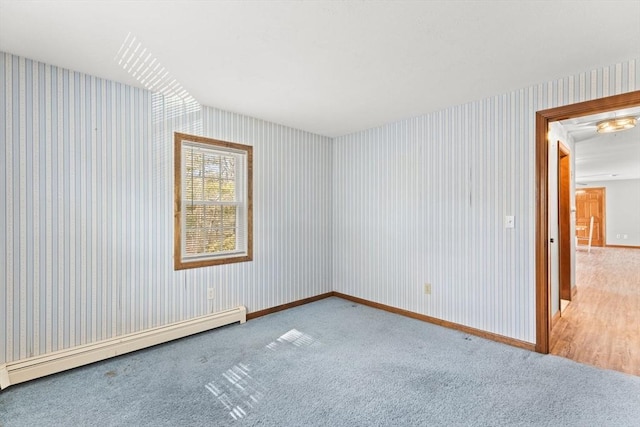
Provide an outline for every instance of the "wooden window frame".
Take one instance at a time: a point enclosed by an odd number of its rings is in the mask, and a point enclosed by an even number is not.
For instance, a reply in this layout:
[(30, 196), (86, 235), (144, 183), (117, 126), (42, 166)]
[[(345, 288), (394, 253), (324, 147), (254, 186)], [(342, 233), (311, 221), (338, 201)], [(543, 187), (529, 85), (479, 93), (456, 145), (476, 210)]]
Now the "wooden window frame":
[[(250, 261), (253, 259), (253, 231), (252, 186), (252, 171), (253, 161), (252, 146), (213, 139), (206, 137), (174, 132), (174, 269), (179, 270)], [(182, 229), (183, 209), (182, 186), (183, 177), (182, 162), (183, 142), (197, 144), (203, 146), (210, 146), (212, 150), (234, 154), (241, 153), (245, 156), (246, 162), (244, 170), (245, 188), (245, 196), (242, 201), (246, 204), (246, 250), (239, 254), (231, 254), (227, 256), (215, 256), (208, 258), (186, 259), (183, 255)]]

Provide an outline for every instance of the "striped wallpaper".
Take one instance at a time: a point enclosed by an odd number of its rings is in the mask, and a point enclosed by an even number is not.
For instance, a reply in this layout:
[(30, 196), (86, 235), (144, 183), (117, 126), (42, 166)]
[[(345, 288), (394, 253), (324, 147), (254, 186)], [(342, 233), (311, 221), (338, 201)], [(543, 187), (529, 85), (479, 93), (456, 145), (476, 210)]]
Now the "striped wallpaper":
[[(154, 93), (0, 52), (0, 255), (0, 364), (150, 328), (242, 305), (254, 311), (331, 291), (331, 139), (258, 120), (164, 97)], [(172, 132), (194, 133), (254, 146), (254, 262), (174, 272), (172, 259), (173, 237), (172, 205), (173, 201)], [(215, 300), (207, 301), (207, 287), (214, 287)]]
[[(336, 291), (528, 342), (535, 343), (535, 169), (534, 141), (535, 111), (640, 89), (640, 70), (634, 60), (475, 102), (334, 139), (333, 156), (333, 287)], [(515, 215), (515, 229), (504, 228), (504, 215)], [(424, 283), (432, 284), (432, 294), (424, 294)]]
[[(640, 73), (634, 60), (335, 139), (323, 137), (244, 116), (194, 104), (0, 52), (0, 265), (0, 364), (244, 305), (252, 312), (333, 290), (530, 342), (535, 341), (534, 290), (534, 111), (639, 89)], [(254, 146), (254, 261), (192, 270), (172, 271), (172, 132), (194, 133)], [(515, 229), (504, 229), (504, 215), (515, 215)], [(208, 286), (214, 287), (216, 299), (206, 300)], [(422, 293), (425, 282), (432, 283), (432, 295)]]

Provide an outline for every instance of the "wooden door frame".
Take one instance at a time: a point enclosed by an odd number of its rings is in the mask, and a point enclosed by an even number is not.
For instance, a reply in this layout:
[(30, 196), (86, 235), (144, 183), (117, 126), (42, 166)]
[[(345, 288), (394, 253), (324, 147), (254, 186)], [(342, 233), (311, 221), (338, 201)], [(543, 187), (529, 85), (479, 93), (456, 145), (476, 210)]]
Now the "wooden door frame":
[[(571, 241), (572, 237), (571, 230), (571, 150), (563, 143), (558, 140), (558, 237), (559, 259), (559, 298), (571, 301), (571, 268), (572, 260)], [(566, 176), (563, 176), (563, 163), (567, 163), (566, 170)]]
[(548, 221), (549, 202), (548, 175), (549, 148), (547, 140), (550, 122), (632, 107), (640, 105), (640, 90), (619, 95), (543, 110), (536, 112), (535, 136), (536, 176), (535, 180), (536, 214), (536, 246), (535, 250), (536, 300), (536, 340), (535, 351), (545, 354), (549, 352), (550, 318), (549, 244)]

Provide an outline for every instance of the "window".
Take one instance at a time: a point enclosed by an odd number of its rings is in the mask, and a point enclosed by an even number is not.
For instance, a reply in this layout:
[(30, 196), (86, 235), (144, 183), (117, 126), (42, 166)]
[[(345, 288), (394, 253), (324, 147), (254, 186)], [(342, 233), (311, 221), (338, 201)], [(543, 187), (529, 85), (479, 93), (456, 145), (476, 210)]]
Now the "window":
[(239, 144), (179, 133), (175, 133), (174, 139), (175, 149), (174, 167), (175, 171), (174, 230), (174, 266), (176, 270), (237, 262), (250, 261), (252, 257), (252, 147)]

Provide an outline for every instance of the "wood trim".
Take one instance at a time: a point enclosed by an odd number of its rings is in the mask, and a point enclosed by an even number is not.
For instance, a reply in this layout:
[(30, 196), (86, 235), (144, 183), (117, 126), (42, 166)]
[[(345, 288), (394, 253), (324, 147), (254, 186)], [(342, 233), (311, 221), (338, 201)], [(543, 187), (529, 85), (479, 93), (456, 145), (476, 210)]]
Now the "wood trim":
[(571, 154), (570, 150), (562, 141), (558, 141), (558, 232), (559, 266), (559, 286), (561, 299), (571, 300), (571, 280), (572, 252), (571, 247), (573, 238), (571, 231), (571, 197), (570, 193), (571, 181)]
[(632, 249), (640, 249), (640, 246), (635, 246), (617, 245), (608, 245), (608, 244), (604, 246), (610, 248), (615, 248)]
[(550, 330), (549, 303), (548, 213), (548, 146), (547, 141), (548, 127), (550, 122), (636, 106), (640, 105), (640, 90), (619, 95), (543, 110), (536, 112), (536, 133), (535, 137), (536, 171), (535, 197), (536, 203), (536, 246), (535, 250), (536, 300), (536, 340), (535, 351), (545, 354), (549, 352), (549, 334)]
[(534, 351), (535, 347), (534, 344), (507, 337), (448, 321), (425, 315), (390, 306), (374, 302), (360, 298), (337, 292), (332, 292), (333, 296), (374, 308), (434, 324), (451, 329), (457, 330), (465, 333), (527, 350)]
[(317, 301), (331, 297), (336, 297), (370, 307), (434, 324), (480, 337), (531, 351), (535, 350), (534, 344), (470, 327), (452, 322), (421, 314), (386, 305), (334, 291), (280, 305), (266, 309), (247, 313), (246, 319), (249, 320)]
[[(251, 261), (253, 260), (253, 146), (219, 140), (202, 136), (191, 135), (174, 131), (174, 252), (174, 270), (178, 270)], [(247, 253), (243, 256), (230, 256), (226, 258), (181, 262), (181, 183), (182, 179), (181, 166), (182, 140), (220, 147), (228, 148), (246, 153), (247, 164)]]
[(559, 151), (562, 155), (562, 157), (570, 155), (571, 153), (570, 149), (561, 141), (558, 141), (558, 149)]
[(254, 312), (248, 312), (246, 316), (247, 320), (249, 320), (292, 308), (324, 299), (330, 297), (334, 296), (334, 292), (330, 292), (322, 294), (312, 297), (306, 298), (288, 303), (265, 309)]
[(174, 262), (174, 270), (181, 269), (181, 264), (180, 260), (181, 256), (181, 250), (180, 246), (181, 242), (181, 227), (180, 223), (181, 213), (181, 184), (182, 180), (181, 171), (181, 140), (180, 138), (182, 134), (174, 133), (174, 163), (173, 167), (174, 171), (174, 233), (174, 246), (173, 250)]
[(539, 112), (536, 115), (536, 179), (535, 194), (536, 204), (536, 247), (535, 251), (536, 281), (536, 340), (535, 351), (545, 354), (549, 351), (550, 317), (548, 250), (548, 150), (547, 138), (549, 119)]
[(606, 219), (607, 213), (606, 206), (606, 187), (602, 187), (602, 204), (600, 205), (601, 211), (600, 229), (601, 231), (600, 235), (602, 240), (600, 245), (597, 246), (604, 247), (606, 244), (607, 234)]

